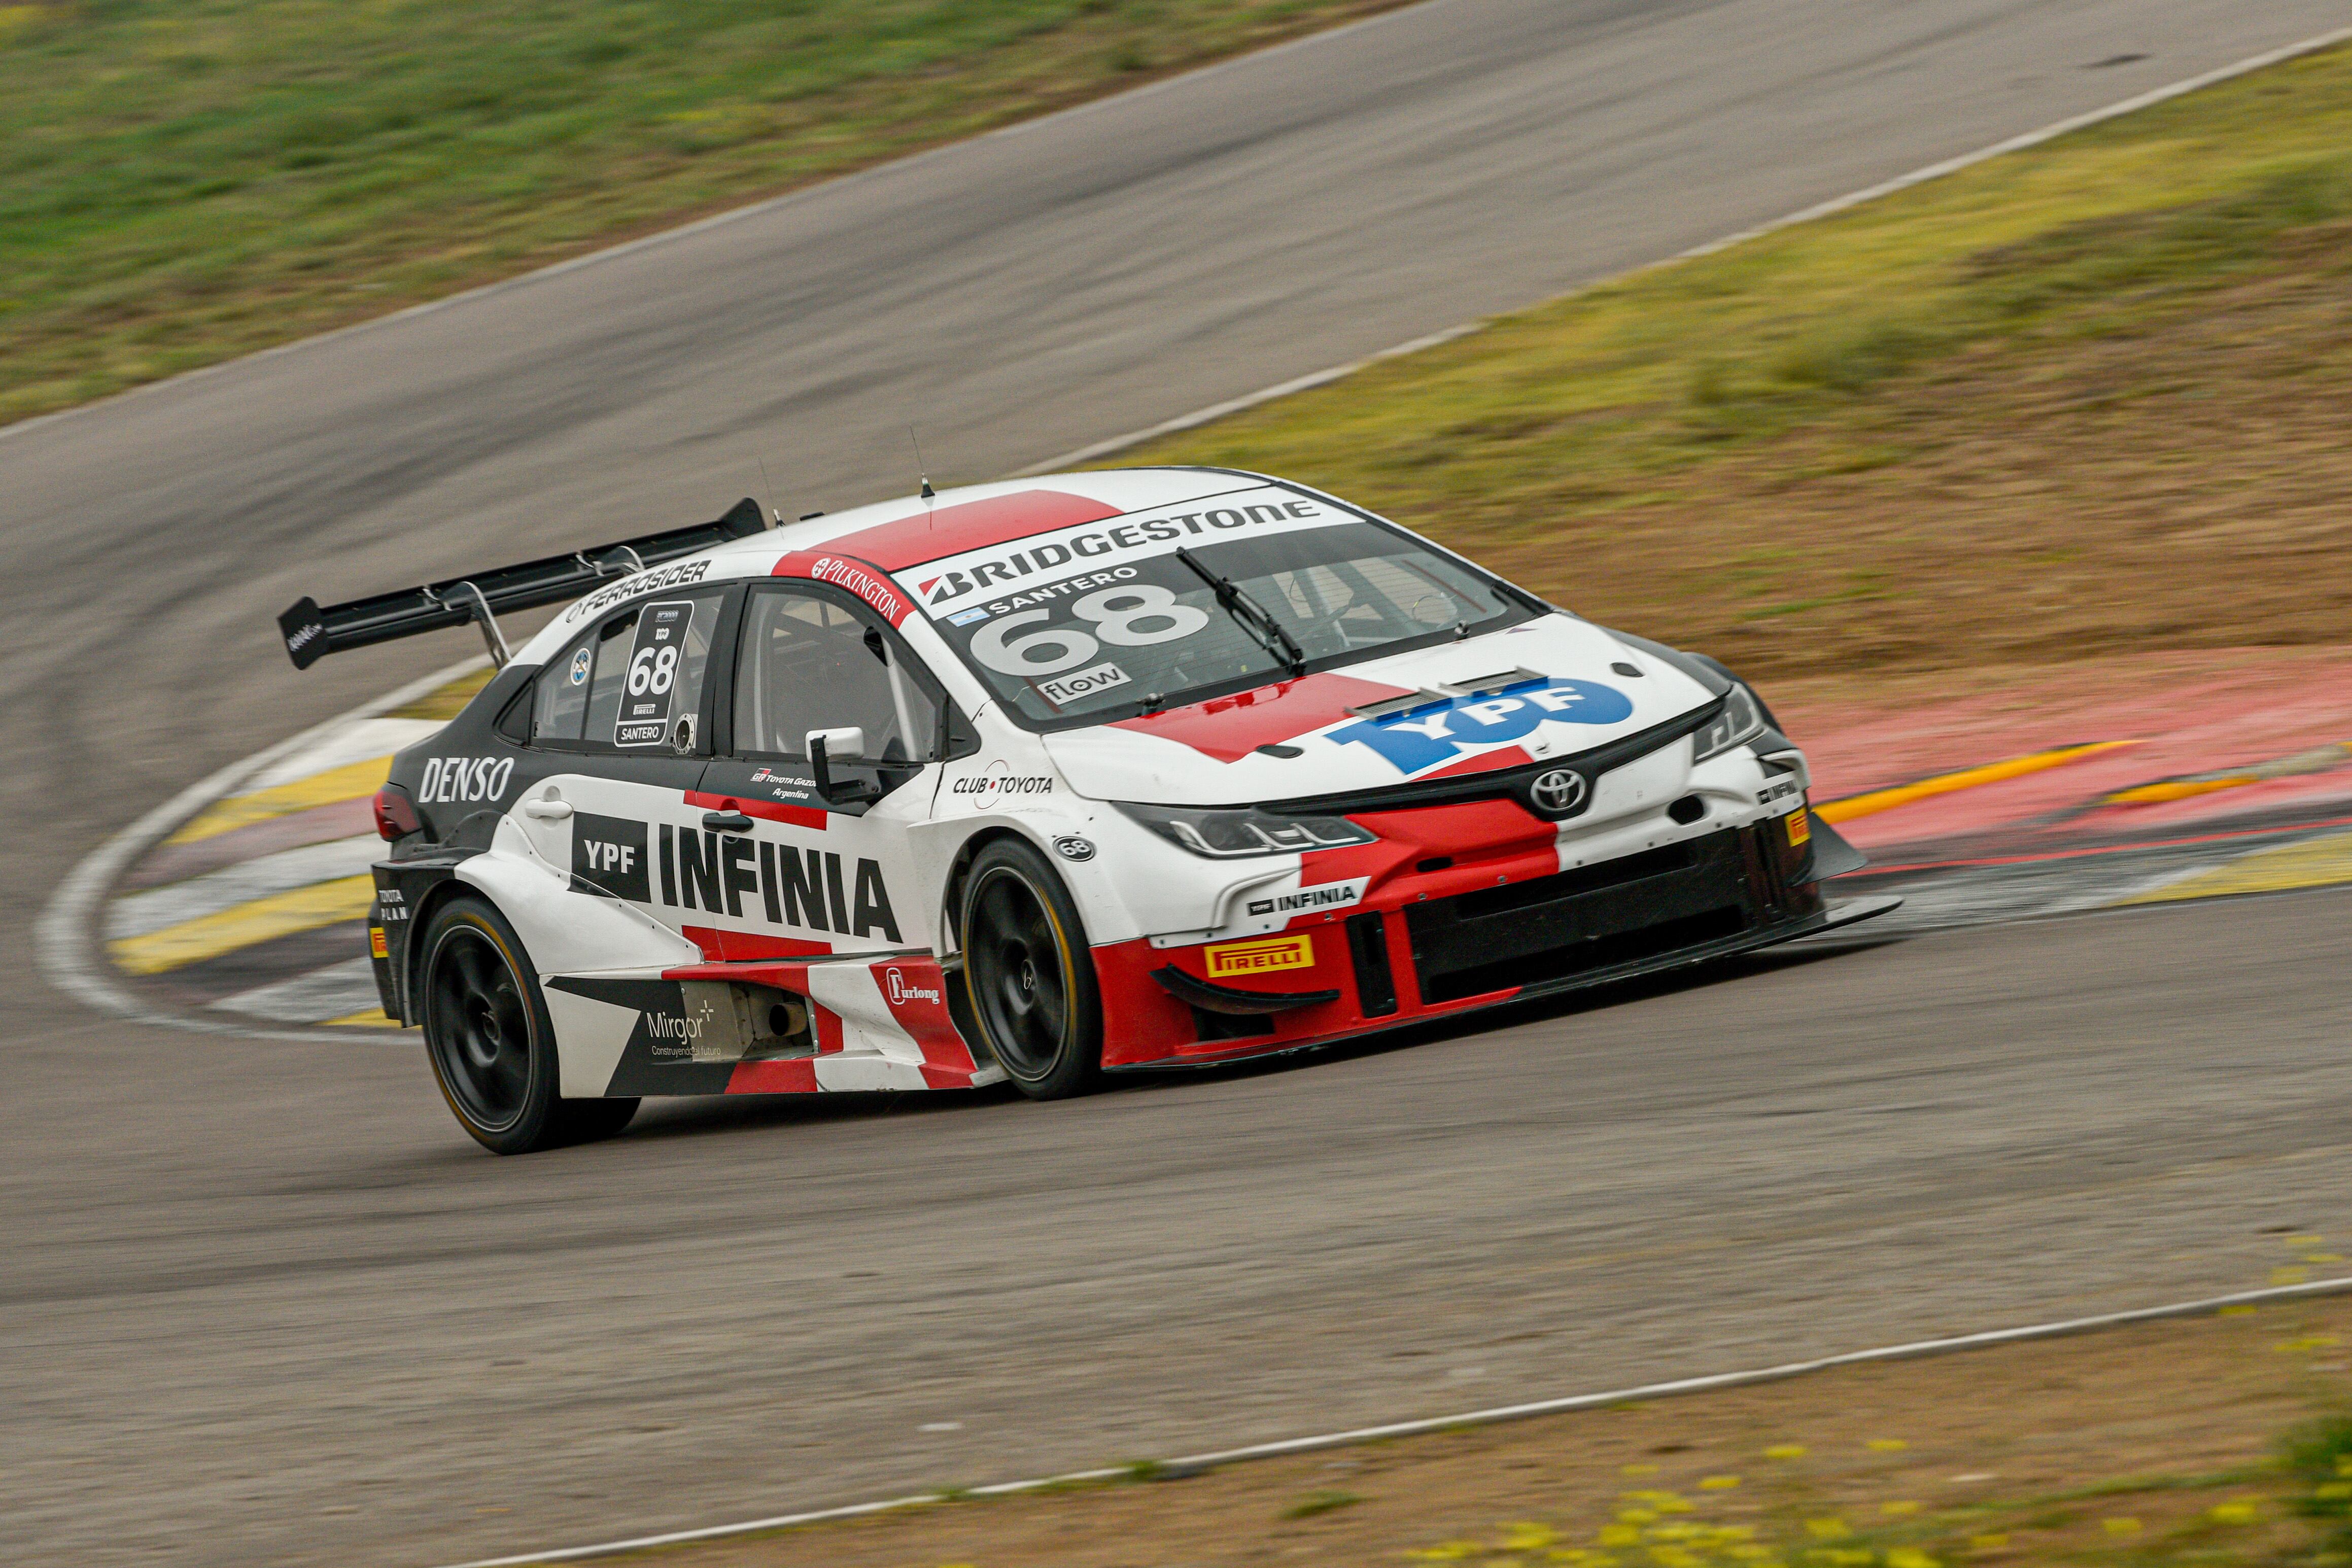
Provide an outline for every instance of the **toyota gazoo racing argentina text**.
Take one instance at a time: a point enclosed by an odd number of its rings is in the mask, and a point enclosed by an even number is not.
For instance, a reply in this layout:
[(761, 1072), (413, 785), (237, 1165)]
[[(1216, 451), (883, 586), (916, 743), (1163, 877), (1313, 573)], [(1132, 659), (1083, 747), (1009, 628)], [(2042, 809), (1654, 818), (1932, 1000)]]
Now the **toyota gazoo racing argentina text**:
[[(375, 812), (391, 851), (377, 866), (370, 941), (385, 1012), (422, 1029), (439, 1085), (470, 1134), (501, 1153), (611, 1134), (646, 1095), (961, 1088), (1007, 1080), (1036, 1098), (1074, 1093), (1106, 1071), (1169, 1068), (1281, 1051), (1778, 943), (1882, 912), (1893, 899), (1824, 900), (1820, 884), (1863, 860), (1807, 810), (1808, 765), (1757, 696), (1711, 661), (1592, 625), (1372, 515), (1306, 487), (1237, 471), (1165, 467), (974, 486), (772, 528), (748, 500), (719, 520), (323, 609), (306, 598), (279, 618), (294, 662), (436, 628), (475, 623), (500, 667), (454, 722), (397, 758)], [(498, 612), (570, 601), (542, 631), (509, 653)]]

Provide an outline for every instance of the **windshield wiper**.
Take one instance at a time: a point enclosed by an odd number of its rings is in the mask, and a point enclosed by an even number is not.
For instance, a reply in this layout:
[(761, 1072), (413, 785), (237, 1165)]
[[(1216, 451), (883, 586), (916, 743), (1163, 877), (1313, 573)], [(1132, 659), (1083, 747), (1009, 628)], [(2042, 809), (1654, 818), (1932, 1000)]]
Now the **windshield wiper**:
[(1281, 658), (1294, 676), (1303, 675), (1306, 660), (1302, 648), (1280, 623), (1262, 605), (1232, 580), (1202, 565), (1184, 546), (1175, 549), (1175, 556), (1211, 588), (1221, 606), (1270, 653)]

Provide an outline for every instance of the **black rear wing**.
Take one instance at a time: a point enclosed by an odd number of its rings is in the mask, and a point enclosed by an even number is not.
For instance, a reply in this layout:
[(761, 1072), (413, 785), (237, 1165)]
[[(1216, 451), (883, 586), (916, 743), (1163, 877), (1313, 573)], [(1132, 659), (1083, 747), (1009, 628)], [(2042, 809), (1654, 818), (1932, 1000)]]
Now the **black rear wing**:
[(685, 527), (328, 607), (304, 596), (277, 618), (287, 651), (297, 669), (305, 669), (324, 655), (474, 622), (479, 623), (495, 662), (504, 664), (508, 648), (495, 621), (497, 612), (522, 610), (578, 598), (602, 580), (628, 574), (763, 531), (768, 525), (758, 505), (748, 497), (714, 522)]

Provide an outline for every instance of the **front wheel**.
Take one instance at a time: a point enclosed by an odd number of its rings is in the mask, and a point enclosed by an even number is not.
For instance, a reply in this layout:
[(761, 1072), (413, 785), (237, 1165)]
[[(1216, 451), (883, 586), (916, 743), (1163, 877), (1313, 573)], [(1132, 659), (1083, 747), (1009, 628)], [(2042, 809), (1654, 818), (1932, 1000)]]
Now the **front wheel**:
[(509, 1155), (609, 1136), (621, 1131), (636, 1110), (636, 1099), (565, 1099), (559, 1092), (559, 1065), (551, 1021), (522, 946), (508, 922), (488, 902), (467, 895), (442, 904), (424, 927), (421, 1019), (429, 1061), (448, 1105), (471, 1137), (496, 1154)]
[(1090, 1087), (1100, 1071), (1101, 1019), (1098, 988), (1079, 915), (1055, 871), (1040, 852), (1022, 840), (998, 839), (982, 848), (964, 883), (959, 925), (965, 951), (963, 979), (973, 1017), (993, 1057), (1022, 1092), (1034, 1099), (1062, 1098)]

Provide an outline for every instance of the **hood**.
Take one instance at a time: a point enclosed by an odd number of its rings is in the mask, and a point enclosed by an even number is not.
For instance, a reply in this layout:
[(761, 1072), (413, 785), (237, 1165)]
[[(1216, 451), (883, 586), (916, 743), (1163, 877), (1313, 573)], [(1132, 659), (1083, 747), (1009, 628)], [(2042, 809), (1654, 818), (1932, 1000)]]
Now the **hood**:
[(1580, 753), (1691, 712), (1713, 699), (1707, 689), (1664, 660), (1580, 620), (1556, 614), (1484, 636), (1377, 659), (1149, 716), (1041, 737), (1055, 764), (1076, 791), (1093, 799), (1197, 806), (1234, 805), (1366, 789), (1445, 776), (1490, 770)]

